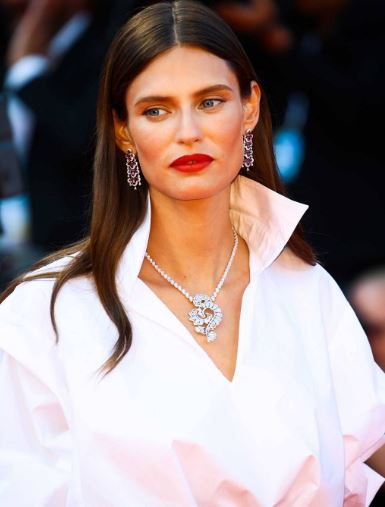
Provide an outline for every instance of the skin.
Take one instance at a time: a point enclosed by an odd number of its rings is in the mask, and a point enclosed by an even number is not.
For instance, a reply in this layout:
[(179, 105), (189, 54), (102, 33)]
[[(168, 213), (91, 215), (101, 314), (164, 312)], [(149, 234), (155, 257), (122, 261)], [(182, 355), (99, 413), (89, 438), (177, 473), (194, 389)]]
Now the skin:
[[(130, 146), (137, 154), (143, 174), (149, 185), (152, 208), (152, 220), (148, 248), (149, 253), (161, 267), (192, 294), (199, 292), (212, 293), (222, 275), (233, 246), (233, 238), (229, 213), (230, 185), (239, 172), (243, 159), (242, 134), (249, 128), (254, 130), (259, 114), (260, 91), (256, 82), (250, 82), (250, 97), (242, 99), (236, 76), (225, 61), (210, 53), (197, 47), (177, 46), (157, 57), (134, 80), (126, 92), (127, 122), (121, 122), (115, 117), (116, 144), (125, 152)], [(236, 363), (239, 321), (242, 296), (249, 281), (249, 255), (246, 243), (240, 238), (239, 247), (229, 274), (216, 301), (222, 308), (225, 317), (217, 330), (217, 341), (207, 344), (203, 335), (198, 335), (186, 317), (192, 304), (162, 278), (145, 259), (139, 276), (181, 321), (226, 377), (232, 379)], [(213, 162), (203, 170), (193, 173), (182, 173), (169, 166), (179, 156), (202, 152), (214, 158)], [(137, 104), (139, 99), (152, 95), (170, 96), (171, 100), (155, 100)], [(197, 92), (213, 85), (224, 85), (228, 88), (204, 93)]]

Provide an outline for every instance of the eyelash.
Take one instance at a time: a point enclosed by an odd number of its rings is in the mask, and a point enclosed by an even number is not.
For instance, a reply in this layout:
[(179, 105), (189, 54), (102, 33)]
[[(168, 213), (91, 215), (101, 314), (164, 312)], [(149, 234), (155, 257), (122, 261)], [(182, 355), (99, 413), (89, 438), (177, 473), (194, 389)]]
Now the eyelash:
[[(226, 101), (224, 99), (216, 98), (206, 98), (208, 99), (204, 99), (202, 102), (202, 103), (208, 101), (220, 101), (218, 102), (222, 103)], [(215, 107), (214, 105), (213, 107)]]
[[(150, 112), (156, 110), (160, 110), (163, 108), (157, 107), (153, 107), (155, 108), (150, 108), (143, 112), (143, 115), (151, 117), (156, 118), (160, 117), (160, 115), (153, 115), (147, 114)], [(205, 99), (201, 102), (203, 103), (207, 101), (218, 101), (221, 103), (225, 102), (225, 100), (224, 99), (214, 98), (208, 98), (206, 99)], [(215, 107), (214, 105), (213, 107)]]

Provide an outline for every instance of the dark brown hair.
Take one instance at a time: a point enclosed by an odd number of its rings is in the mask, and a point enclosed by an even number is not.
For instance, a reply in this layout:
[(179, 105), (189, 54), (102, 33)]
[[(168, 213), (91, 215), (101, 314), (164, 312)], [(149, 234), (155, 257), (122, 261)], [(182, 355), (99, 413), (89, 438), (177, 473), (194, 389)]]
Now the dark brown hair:
[[(92, 276), (101, 302), (106, 312), (117, 328), (119, 336), (112, 355), (101, 367), (107, 374), (113, 369), (129, 350), (132, 342), (132, 329), (126, 313), (118, 295), (115, 279), (118, 262), (126, 246), (145, 217), (148, 186), (142, 177), (142, 186), (135, 191), (126, 184), (124, 154), (116, 147), (113, 123), (113, 111), (124, 121), (127, 117), (125, 98), (127, 88), (136, 76), (157, 56), (176, 45), (189, 45), (204, 49), (226, 61), (237, 76), (242, 97), (250, 95), (250, 80), (258, 81), (256, 74), (238, 39), (228, 25), (215, 13), (200, 3), (189, 0), (178, 0), (174, 2), (160, 2), (147, 7), (136, 14), (123, 26), (113, 41), (107, 55), (102, 75), (97, 110), (97, 139), (94, 166), (92, 217), (89, 235), (84, 240), (44, 258), (31, 269), (40, 268), (59, 258), (77, 253), (69, 263), (59, 271), (25, 275), (16, 279), (2, 295), (1, 300), (5, 299), (21, 281), (51, 277), (55, 278), (50, 308), (52, 324), (58, 340), (58, 333), (54, 313), (55, 302), (59, 291), (68, 280), (83, 275)], [(266, 99), (262, 91), (260, 117), (254, 132), (254, 167), (244, 175), (283, 195), (287, 195), (277, 172), (273, 150), (271, 121)], [(315, 265), (316, 261), (313, 251), (305, 240), (301, 226), (298, 224), (287, 245), (297, 256), (310, 265)]]

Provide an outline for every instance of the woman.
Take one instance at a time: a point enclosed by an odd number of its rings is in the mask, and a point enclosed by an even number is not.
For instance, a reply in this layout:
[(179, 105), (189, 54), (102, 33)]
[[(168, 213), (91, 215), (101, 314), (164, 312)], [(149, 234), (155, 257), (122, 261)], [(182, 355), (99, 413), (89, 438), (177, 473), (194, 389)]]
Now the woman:
[(385, 381), (370, 352), (365, 334), (337, 284), (317, 262), (302, 235), (299, 222), (307, 206), (287, 199), (274, 166), (268, 110), (253, 69), (233, 33), (219, 17), (200, 4), (183, 0), (172, 3), (157, 3), (141, 11), (125, 25), (112, 44), (103, 73), (98, 110), (98, 136), (95, 163), (94, 200), (90, 236), (82, 242), (43, 261), (33, 273), (16, 281), (6, 293), (0, 309), (2, 361), (1, 424), (3, 482), (0, 492), (2, 505), (65, 506), (317, 506), (366, 505), (383, 480), (363, 462), (385, 443)]

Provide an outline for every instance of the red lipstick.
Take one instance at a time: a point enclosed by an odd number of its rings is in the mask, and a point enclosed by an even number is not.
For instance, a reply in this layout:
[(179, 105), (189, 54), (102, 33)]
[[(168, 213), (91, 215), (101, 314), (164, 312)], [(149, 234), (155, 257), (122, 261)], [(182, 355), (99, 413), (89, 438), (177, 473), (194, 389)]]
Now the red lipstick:
[(194, 154), (190, 155), (186, 155), (178, 158), (171, 163), (170, 166), (180, 171), (185, 172), (193, 172), (198, 171), (209, 165), (213, 159), (213, 158), (207, 155), (203, 154)]

